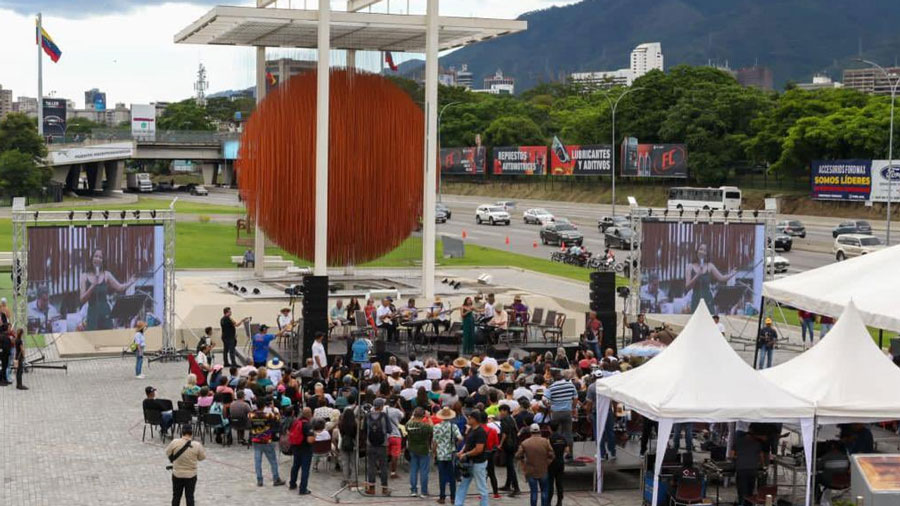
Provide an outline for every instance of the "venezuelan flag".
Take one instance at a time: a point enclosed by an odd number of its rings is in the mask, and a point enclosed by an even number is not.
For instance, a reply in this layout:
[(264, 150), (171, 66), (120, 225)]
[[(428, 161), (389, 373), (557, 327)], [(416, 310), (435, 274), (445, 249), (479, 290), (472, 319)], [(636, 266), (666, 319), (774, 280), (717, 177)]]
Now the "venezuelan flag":
[(41, 27), (38, 33), (38, 29), (36, 26), (36, 43), (40, 44), (44, 51), (54, 63), (58, 61), (61, 55), (61, 51), (46, 31)]

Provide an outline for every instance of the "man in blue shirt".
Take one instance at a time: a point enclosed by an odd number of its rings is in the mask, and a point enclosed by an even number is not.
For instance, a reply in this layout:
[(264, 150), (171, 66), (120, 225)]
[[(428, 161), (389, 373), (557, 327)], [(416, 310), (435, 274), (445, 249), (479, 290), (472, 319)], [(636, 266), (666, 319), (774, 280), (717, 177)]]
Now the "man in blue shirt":
[(358, 338), (353, 343), (351, 349), (352, 359), (353, 363), (364, 364), (369, 362), (369, 344), (365, 338)]
[(252, 352), (254, 367), (260, 367), (265, 366), (268, 358), (269, 350), (269, 343), (275, 339), (275, 335), (266, 333), (268, 327), (264, 324), (260, 325), (258, 333), (252, 337)]

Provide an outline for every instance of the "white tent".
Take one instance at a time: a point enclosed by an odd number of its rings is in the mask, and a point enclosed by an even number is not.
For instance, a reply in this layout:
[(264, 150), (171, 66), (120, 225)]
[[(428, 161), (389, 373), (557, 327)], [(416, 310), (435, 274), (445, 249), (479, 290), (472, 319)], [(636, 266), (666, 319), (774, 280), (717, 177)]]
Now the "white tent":
[(872, 327), (900, 332), (900, 306), (896, 302), (900, 293), (900, 249), (899, 245), (841, 262), (834, 263), (819, 268), (764, 283), (762, 296), (805, 310), (834, 317), (839, 316), (852, 297), (856, 304), (863, 322)]
[(762, 375), (786, 390), (815, 404), (818, 422), (828, 424), (855, 422), (869, 422), (900, 419), (900, 390), (894, 387), (900, 384), (900, 368), (896, 367), (874, 343), (860, 316), (854, 301), (850, 301), (834, 327), (818, 344), (795, 358), (779, 366), (761, 371)]
[[(598, 427), (604, 427), (609, 410), (610, 399), (622, 403), (643, 415), (659, 422), (657, 446), (657, 455), (664, 455), (674, 422), (731, 422), (735, 421), (799, 423), (802, 429), (807, 462), (811, 462), (814, 410), (813, 404), (786, 391), (763, 377), (742, 359), (729, 345), (718, 330), (705, 304), (701, 303), (677, 339), (664, 351), (647, 363), (625, 373), (596, 381)], [(657, 458), (655, 463), (653, 505), (658, 502), (658, 481), (663, 459)], [(602, 492), (602, 468), (597, 458), (598, 492)], [(811, 473), (807, 469), (807, 506), (810, 500)], [(597, 439), (599, 457), (602, 432)]]

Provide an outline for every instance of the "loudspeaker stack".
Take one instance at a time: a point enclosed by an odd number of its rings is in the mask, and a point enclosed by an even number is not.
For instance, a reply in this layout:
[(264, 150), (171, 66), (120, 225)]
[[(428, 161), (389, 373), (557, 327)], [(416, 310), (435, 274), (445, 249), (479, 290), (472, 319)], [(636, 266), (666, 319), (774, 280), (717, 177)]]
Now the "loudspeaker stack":
[[(305, 276), (301, 290), (303, 297), (302, 303), (303, 331), (302, 347), (304, 360), (311, 357), (311, 347), (315, 340), (316, 333), (321, 332), (328, 334), (328, 306), (329, 280), (328, 276)], [(328, 343), (326, 338), (323, 342), (327, 350)]]
[(615, 307), (616, 290), (615, 281), (615, 273), (610, 271), (595, 271), (590, 274), (590, 309), (596, 313), (603, 326), (603, 335), (601, 341), (601, 353), (610, 348), (617, 352), (616, 338), (617, 318)]

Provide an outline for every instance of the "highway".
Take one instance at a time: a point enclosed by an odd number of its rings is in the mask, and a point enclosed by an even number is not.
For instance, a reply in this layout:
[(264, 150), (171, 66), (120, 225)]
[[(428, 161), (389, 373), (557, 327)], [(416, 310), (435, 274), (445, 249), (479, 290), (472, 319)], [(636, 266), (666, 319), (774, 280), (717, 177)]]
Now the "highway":
[[(603, 237), (597, 227), (597, 219), (611, 214), (611, 205), (556, 201), (516, 200), (516, 208), (511, 211), (511, 226), (477, 225), (474, 220), (474, 211), (478, 205), (494, 203), (496, 198), (471, 196), (443, 195), (440, 200), (452, 211), (451, 221), (437, 225), (438, 236), (443, 235), (462, 237), (465, 231), (466, 242), (547, 259), (557, 246), (542, 246), (539, 237), (540, 226), (523, 224), (522, 213), (531, 206), (545, 208), (557, 217), (569, 218), (584, 235), (586, 248), (595, 253), (602, 252), (605, 248)], [(806, 239), (795, 237), (791, 252), (776, 252), (790, 261), (788, 274), (806, 271), (833, 262), (832, 247), (833, 243), (832, 230), (843, 219), (814, 216), (779, 215), (778, 220), (797, 219), (805, 224), (807, 231)], [(179, 193), (181, 199), (195, 202), (225, 205), (239, 205), (235, 191), (215, 188), (209, 196), (197, 197)], [(884, 239), (884, 222), (870, 219), (875, 234)], [(627, 214), (628, 207), (620, 204), (617, 208), (617, 214)], [(618, 252), (617, 257), (621, 260), (627, 252)]]

